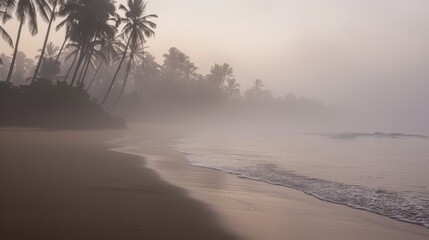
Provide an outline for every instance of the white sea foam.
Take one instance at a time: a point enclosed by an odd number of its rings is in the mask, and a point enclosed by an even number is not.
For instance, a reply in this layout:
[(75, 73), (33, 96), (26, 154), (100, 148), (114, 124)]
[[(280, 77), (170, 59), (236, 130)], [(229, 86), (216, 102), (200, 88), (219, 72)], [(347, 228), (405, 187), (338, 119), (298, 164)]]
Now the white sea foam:
[[(332, 172), (320, 173), (321, 169), (337, 167), (331, 162), (322, 166), (326, 168), (314, 165), (312, 170), (310, 163), (306, 168), (286, 169), (294, 164), (285, 164), (288, 156), (298, 156), (280, 154), (279, 148), (274, 152), (272, 148), (262, 149), (265, 145), (258, 142), (259, 149), (255, 150), (248, 143), (244, 149), (241, 144), (237, 147), (232, 143), (221, 143), (217, 140), (215, 145), (206, 139), (195, 137), (179, 140), (171, 148), (186, 154), (189, 162), (194, 166), (210, 168), (234, 174), (240, 177), (292, 188), (302, 191), (319, 199), (368, 211), (402, 221), (421, 225), (429, 228), (429, 211), (428, 182), (419, 182), (408, 189), (390, 187), (377, 187), (377, 183), (374, 183), (374, 176), (361, 176), (365, 181), (356, 184), (342, 176), (365, 173), (365, 169), (358, 165), (346, 164), (336, 171), (350, 171), (342, 175)], [(320, 153), (312, 148), (305, 148), (305, 144), (298, 147), (282, 150), (286, 151), (303, 151), (310, 152), (314, 155)], [(386, 173), (380, 177), (380, 185), (383, 186), (383, 178), (394, 179), (395, 169), (390, 173)], [(361, 151), (369, 150), (364, 147), (374, 145), (360, 142), (353, 145)], [(337, 155), (324, 155), (325, 159), (331, 156), (337, 157), (336, 161), (341, 167), (341, 158)], [(421, 161), (421, 167), (427, 168), (429, 166), (428, 161)], [(403, 179), (404, 175), (399, 175), (402, 180), (411, 184), (412, 180)], [(312, 176), (311, 172), (319, 172), (319, 177)], [(311, 138), (307, 138), (304, 142), (308, 144)], [(385, 169), (392, 169), (392, 166), (385, 166)], [(338, 147), (342, 146), (337, 142), (333, 142)], [(302, 158), (309, 157), (300, 153)], [(327, 179), (320, 178), (325, 174)], [(278, 136), (274, 141), (279, 141)], [(376, 144), (388, 144), (377, 142)], [(319, 138), (314, 141), (321, 141)], [(390, 156), (387, 153), (384, 157)]]

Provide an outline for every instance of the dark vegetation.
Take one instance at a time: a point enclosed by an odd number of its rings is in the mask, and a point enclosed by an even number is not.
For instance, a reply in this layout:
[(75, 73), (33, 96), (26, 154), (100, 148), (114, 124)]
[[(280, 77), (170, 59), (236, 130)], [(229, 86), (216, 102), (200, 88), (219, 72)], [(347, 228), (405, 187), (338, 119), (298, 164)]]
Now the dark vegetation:
[[(173, 47), (166, 53), (162, 64), (156, 62), (155, 58), (146, 49), (147, 39), (155, 35), (156, 24), (150, 20), (158, 17), (153, 14), (146, 14), (147, 2), (140, 0), (128, 0), (126, 5), (117, 6), (113, 0), (0, 0), (0, 15), (2, 24), (15, 16), (20, 25), (15, 43), (0, 24), (0, 34), (8, 45), (15, 49), (12, 56), (0, 55), (0, 102), (0, 125), (77, 128), (88, 127), (124, 127), (124, 121), (118, 118), (112, 118), (107, 112), (140, 119), (156, 119), (160, 117), (199, 114), (207, 112), (245, 117), (267, 116), (309, 118), (326, 113), (325, 107), (319, 102), (289, 94), (283, 97), (274, 97), (270, 91), (265, 89), (263, 81), (257, 78), (249, 89), (242, 91), (239, 84), (235, 78), (233, 68), (228, 64), (214, 64), (207, 75), (199, 74), (196, 66), (186, 54)], [(18, 50), (22, 25), (27, 24), (32, 34), (38, 34), (37, 18), (41, 18), (48, 26), (44, 43), (34, 61)], [(48, 41), (53, 28), (66, 30), (63, 43), (59, 47)]]
[(126, 124), (122, 118), (112, 117), (106, 112), (87, 94), (79, 88), (72, 88), (71, 90), (66, 82), (60, 82), (52, 83), (46, 79), (39, 79), (31, 85), (22, 85), (18, 87), (5, 82), (0, 82), (0, 110), (2, 114), (0, 116), (0, 126), (7, 126), (40, 127), (44, 128), (65, 129), (124, 128)]

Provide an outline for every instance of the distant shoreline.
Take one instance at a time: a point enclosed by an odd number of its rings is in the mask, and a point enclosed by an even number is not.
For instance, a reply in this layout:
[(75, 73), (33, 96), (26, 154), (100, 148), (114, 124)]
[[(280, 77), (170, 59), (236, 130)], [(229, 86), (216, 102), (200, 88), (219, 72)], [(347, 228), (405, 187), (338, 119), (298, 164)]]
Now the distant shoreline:
[(428, 137), (429, 136), (412, 134), (396, 133), (385, 133), (381, 132), (367, 133), (353, 133), (345, 132), (343, 133), (338, 133), (320, 134), (320, 135), (329, 137), (335, 139), (354, 139), (362, 137), (377, 138), (414, 138), (427, 139)]

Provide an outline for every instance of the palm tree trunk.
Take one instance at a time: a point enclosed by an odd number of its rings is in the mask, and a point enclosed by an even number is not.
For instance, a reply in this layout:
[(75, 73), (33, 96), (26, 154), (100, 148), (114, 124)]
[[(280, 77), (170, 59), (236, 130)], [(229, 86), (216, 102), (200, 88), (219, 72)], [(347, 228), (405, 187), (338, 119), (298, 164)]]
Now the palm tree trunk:
[(65, 38), (60, 49), (58, 54), (56, 58), (56, 61), (58, 61), (61, 54), (66, 43), (68, 39), (68, 37), (65, 37)]
[(88, 59), (85, 65), (85, 69), (83, 73), (83, 75), (80, 79), (80, 83), (84, 83), (85, 78), (90, 64), (91, 62), (91, 58), (93, 54), (95, 45), (95, 44), (96, 43), (92, 44), (89, 54)]
[[(86, 56), (83, 62), (81, 72), (80, 70), (79, 77), (77, 79), (77, 81), (76, 81), (78, 85), (82, 83), (82, 78), (84, 71), (85, 73), (85, 69), (87, 65), (87, 64), (89, 61), (90, 56)], [(88, 51), (87, 53), (84, 55), (88, 55)]]
[(76, 54), (71, 65), (70, 66), (68, 71), (67, 72), (66, 77), (65, 75), (64, 81), (67, 81), (67, 79), (76, 61), (78, 56), (78, 53), (76, 53)]
[(98, 73), (101, 68), (101, 66), (102, 66), (104, 62), (101, 62), (92, 78), (86, 90), (87, 93), (90, 88)]
[(118, 67), (115, 73), (114, 77), (111, 82), (109, 86), (109, 88), (103, 99), (101, 103), (101, 105), (103, 105), (111, 91), (114, 83), (116, 79), (123, 62), (126, 56), (127, 51), (131, 41), (131, 37), (130, 37), (127, 43), (126, 47), (124, 51), (124, 53)]
[(45, 38), (41, 53), (32, 79), (31, 84), (36, 80), (43, 58), (46, 48), (50, 32), (53, 20), (55, 16), (55, 11), (57, 3), (55, 0), (52, 10), (48, 27)]
[[(83, 60), (85, 59), (85, 55), (86, 55), (90, 46), (91, 38), (92, 40), (93, 36), (89, 36), (87, 40), (84, 48), (81, 48), (80, 56), (71, 82), (70, 85), (70, 87), (72, 87), (76, 81), (76, 77), (81, 65), (82, 65)], [(80, 73), (80, 75), (79, 78), (81, 75)]]
[(130, 57), (126, 70), (126, 74), (122, 87), (120, 94), (117, 99), (112, 109), (112, 113), (113, 112), (120, 100), (124, 92), (125, 88), (128, 78), (131, 66), (131, 63), (132, 57)]
[(19, 27), (14, 51), (13, 56), (9, 70), (8, 75), (6, 79), (6, 83), (10, 83), (12, 74), (13, 72), (15, 63), (18, 50), (19, 43), (21, 35), (22, 27), (24, 23), (24, 18), (22, 18), (20, 22), (20, 23)]
[(84, 47), (82, 46), (80, 50), (80, 53), (76, 53), (80, 56), (79, 57), (76, 67), (76, 68), (73, 75), (72, 80), (70, 84), (70, 86), (71, 88), (74, 84), (76, 80), (76, 77), (82, 63), (82, 62), (84, 59), (85, 54), (88, 47), (89, 46)]

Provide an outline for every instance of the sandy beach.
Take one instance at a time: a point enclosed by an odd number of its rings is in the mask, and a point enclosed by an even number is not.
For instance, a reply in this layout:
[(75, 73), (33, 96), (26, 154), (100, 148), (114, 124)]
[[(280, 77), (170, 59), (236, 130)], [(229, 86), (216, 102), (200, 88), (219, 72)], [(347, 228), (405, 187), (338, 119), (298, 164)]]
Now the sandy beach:
[(108, 150), (113, 146), (102, 142), (126, 134), (125, 131), (44, 131), (15, 129), (15, 130), (0, 130), (0, 239), (10, 240), (21, 239), (185, 239), (236, 239), (233, 235), (220, 228), (213, 212), (204, 204), (189, 197), (185, 191), (162, 181), (154, 171), (144, 167), (141, 157), (110, 151)]
[(429, 239), (429, 230), (423, 227), (398, 221), (363, 211), (321, 201), (295, 190), (240, 178), (219, 171), (189, 166), (184, 155), (168, 148), (172, 140), (181, 136), (185, 131), (158, 125), (131, 125), (130, 129), (123, 131), (66, 131), (2, 130), (0, 140), (0, 239), (273, 239), (383, 239), (388, 240), (404, 239), (417, 240)]

